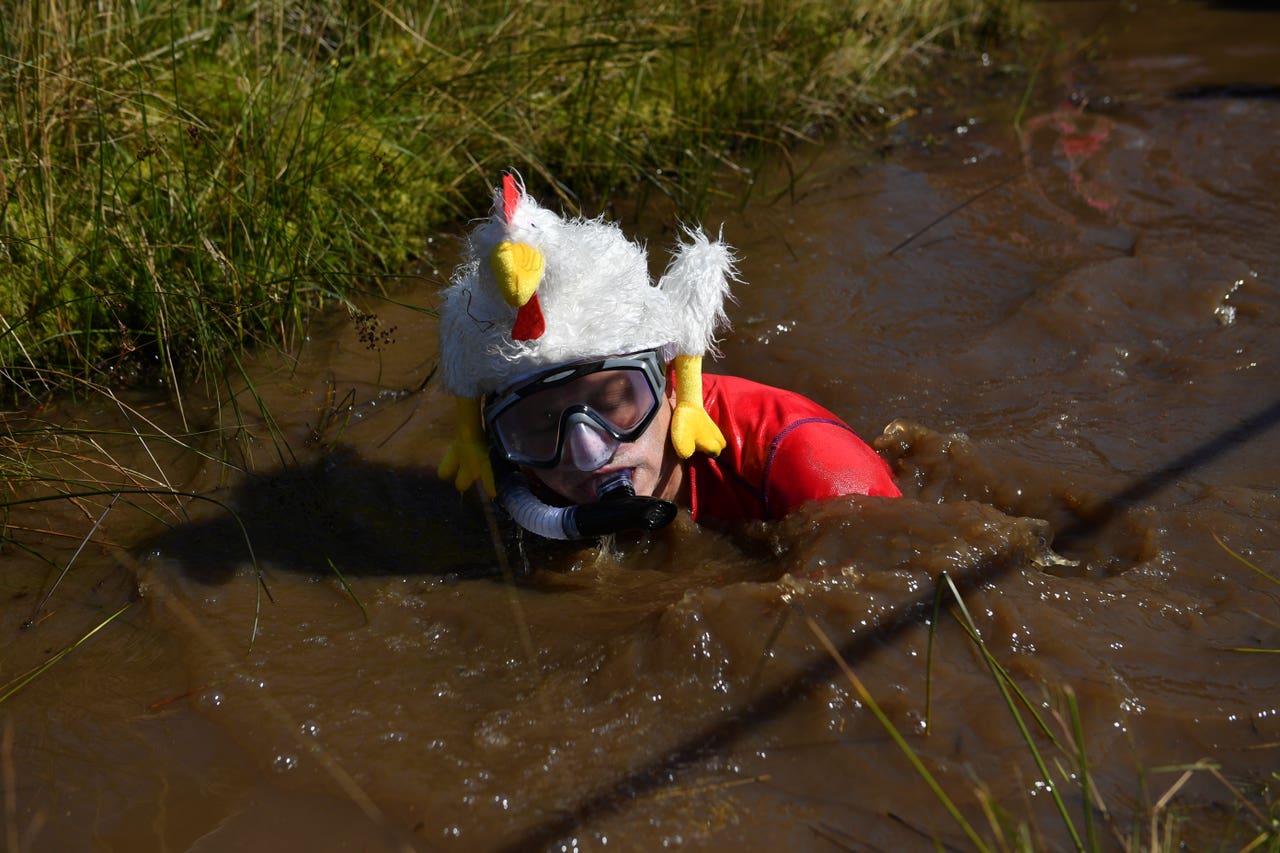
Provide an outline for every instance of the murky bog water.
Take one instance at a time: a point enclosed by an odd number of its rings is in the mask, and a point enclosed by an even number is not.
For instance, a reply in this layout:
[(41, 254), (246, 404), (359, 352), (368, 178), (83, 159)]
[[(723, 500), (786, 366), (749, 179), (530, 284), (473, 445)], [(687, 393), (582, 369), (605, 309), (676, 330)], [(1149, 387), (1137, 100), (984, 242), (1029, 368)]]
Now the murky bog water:
[[(966, 111), (910, 116), (881, 155), (834, 145), (744, 208), (716, 212), (744, 257), (733, 328), (713, 369), (797, 389), (842, 415), (894, 465), (903, 500), (838, 499), (730, 535), (697, 528), (685, 515), (661, 534), (592, 546), (551, 546), (516, 537), (433, 476), (451, 429), (452, 403), (428, 377), (436, 358), (434, 319), (409, 307), (372, 304), (376, 318), (337, 314), (318, 323), (295, 359), (263, 358), (230, 378), (213, 401), (189, 393), (181, 406), (99, 396), (47, 408), (35, 418), (76, 428), (38, 461), (70, 480), (107, 482), (98, 494), (18, 510), (1, 582), (5, 681), (61, 651), (126, 604), (126, 611), (1, 705), (6, 835), (13, 849), (657, 849), (970, 849), (970, 831), (998, 846), (1024, 834), (1035, 849), (1110, 848), (1171, 831), (1193, 848), (1245, 846), (1274, 816), (1280, 749), (1280, 587), (1244, 562), (1279, 576), (1280, 244), (1280, 15), (1248, 10), (1055, 4), (1043, 10), (1103, 39), (1046, 54), (1025, 111), (1020, 85), (989, 69), (991, 95)], [(432, 306), (443, 272), (395, 297), (407, 306)]]

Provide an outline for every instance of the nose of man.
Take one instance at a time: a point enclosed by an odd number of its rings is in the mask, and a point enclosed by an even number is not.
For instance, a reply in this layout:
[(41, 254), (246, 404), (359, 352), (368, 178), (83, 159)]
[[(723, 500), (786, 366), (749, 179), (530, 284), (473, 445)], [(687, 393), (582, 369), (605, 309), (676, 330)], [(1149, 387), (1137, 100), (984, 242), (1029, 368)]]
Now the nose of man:
[(612, 458), (618, 446), (618, 442), (594, 424), (583, 422), (577, 422), (570, 425), (566, 440), (566, 449), (570, 457), (568, 461), (577, 470), (587, 472), (594, 471), (606, 465)]

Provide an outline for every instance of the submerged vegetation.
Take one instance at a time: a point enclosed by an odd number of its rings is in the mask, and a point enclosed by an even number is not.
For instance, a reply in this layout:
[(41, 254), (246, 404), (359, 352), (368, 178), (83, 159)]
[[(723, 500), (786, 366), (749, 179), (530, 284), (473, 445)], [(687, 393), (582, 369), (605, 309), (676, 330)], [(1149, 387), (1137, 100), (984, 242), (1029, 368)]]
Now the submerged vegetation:
[(227, 350), (252, 342), (288, 346), (313, 307), (384, 287), (420, 252), (433, 228), (476, 213), (500, 169), (514, 167), (558, 192), (569, 209), (582, 197), (641, 189), (669, 196), (683, 214), (696, 213), (717, 173), (749, 170), (758, 159), (837, 126), (872, 121), (884, 106), (903, 99), (931, 56), (946, 48), (970, 48), (1008, 35), (1018, 26), (1019, 0), (774, 0), (587, 4), (471, 0), (423, 4), (277, 0), (192, 4), (171, 0), (137, 3), (12, 4), (0, 20), (0, 357), (7, 400), (31, 400), (76, 378), (115, 386), (149, 380), (177, 384), (220, 364)]

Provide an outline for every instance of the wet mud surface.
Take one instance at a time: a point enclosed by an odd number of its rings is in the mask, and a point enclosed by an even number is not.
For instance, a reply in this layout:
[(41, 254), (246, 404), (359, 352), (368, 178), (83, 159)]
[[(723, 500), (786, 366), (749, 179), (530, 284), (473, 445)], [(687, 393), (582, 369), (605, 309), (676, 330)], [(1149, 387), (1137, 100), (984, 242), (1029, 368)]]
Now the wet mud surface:
[[(121, 615), (0, 706), (6, 841), (16, 849), (553, 849), (971, 849), (972, 842), (872, 711), (871, 699), (962, 815), (989, 841), (1025, 830), (1036, 849), (1119, 848), (1159, 826), (1198, 850), (1245, 846), (1277, 799), (1280, 733), (1280, 589), (1231, 553), (1280, 576), (1280, 387), (1275, 380), (1280, 344), (1280, 14), (1261, 7), (1090, 3), (1041, 6), (1064, 35), (1046, 51), (1024, 110), (1023, 84), (989, 69), (976, 105), (907, 116), (880, 153), (834, 144), (806, 163), (792, 185), (770, 179), (746, 208), (715, 212), (744, 257), (733, 326), (712, 369), (800, 390), (844, 417), (893, 464), (903, 500), (838, 499), (731, 535), (699, 529), (684, 515), (658, 535), (591, 546), (547, 546), (516, 537), (433, 476), (450, 431), (451, 403), (428, 377), (436, 358), (434, 319), (408, 307), (369, 305), (377, 320), (338, 314), (318, 322), (294, 360), (263, 357), (208, 399), (191, 391), (181, 408), (134, 398), (53, 404), (37, 417), (89, 431), (43, 456), (64, 477), (115, 484), (99, 494), (18, 511), (2, 578), (3, 682), (50, 658), (127, 604)], [(396, 296), (405, 305), (429, 306), (447, 270)], [(149, 498), (159, 487), (191, 498)]]

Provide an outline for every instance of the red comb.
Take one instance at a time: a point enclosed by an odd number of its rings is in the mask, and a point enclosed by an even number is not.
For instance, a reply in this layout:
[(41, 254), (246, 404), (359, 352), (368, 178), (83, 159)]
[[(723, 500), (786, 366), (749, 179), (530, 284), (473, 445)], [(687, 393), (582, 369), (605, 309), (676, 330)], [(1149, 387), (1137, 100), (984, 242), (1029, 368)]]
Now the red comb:
[(510, 223), (514, 211), (519, 198), (519, 190), (514, 176), (510, 173), (503, 173), (503, 204), (502, 215), (505, 222)]

